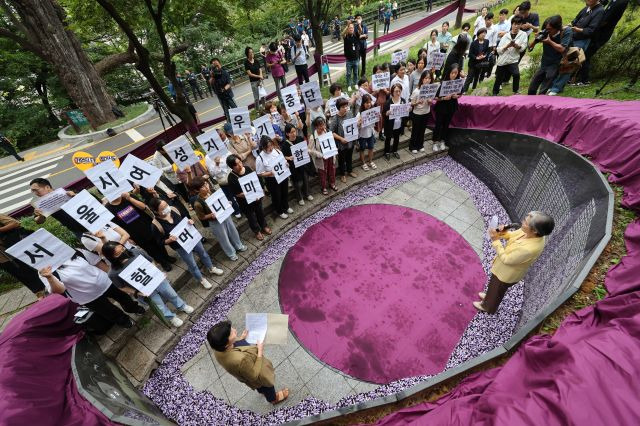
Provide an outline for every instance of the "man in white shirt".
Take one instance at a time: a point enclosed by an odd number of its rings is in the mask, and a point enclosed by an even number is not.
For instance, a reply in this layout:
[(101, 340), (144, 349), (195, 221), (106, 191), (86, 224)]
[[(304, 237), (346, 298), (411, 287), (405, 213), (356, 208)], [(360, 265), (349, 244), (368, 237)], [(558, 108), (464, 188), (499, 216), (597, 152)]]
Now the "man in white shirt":
[(485, 28), (485, 20), (486, 16), (488, 13), (488, 8), (484, 5), (481, 10), (481, 15), (477, 17), (477, 18), (474, 24), (474, 39), (477, 35), (478, 29)]
[(525, 32), (519, 29), (523, 20), (518, 16), (514, 16), (511, 21), (511, 31), (502, 38), (497, 48), (498, 57), (497, 62), (496, 77), (493, 88), (493, 96), (498, 95), (502, 83), (508, 81), (509, 77), (513, 77), (513, 93), (518, 95), (520, 75), (518, 63), (520, 59), (520, 53), (526, 49), (527, 45), (527, 36)]
[(122, 327), (129, 328), (133, 326), (131, 319), (122, 310), (111, 303), (110, 298), (116, 300), (126, 312), (142, 314), (146, 311), (128, 295), (113, 285), (106, 272), (97, 266), (106, 267), (98, 255), (82, 250), (77, 252), (72, 258), (61, 265), (56, 271), (52, 271), (50, 267), (45, 267), (39, 271), (41, 279), (50, 293), (63, 294), (79, 305), (85, 305), (95, 313), (109, 322), (117, 324)]
[(495, 51), (497, 47), (498, 35), (498, 31), (496, 27), (493, 23), (494, 16), (493, 12), (489, 12), (485, 17), (485, 28), (487, 32), (486, 38), (489, 42), (489, 46), (494, 55), (490, 55), (490, 66), (486, 68), (485, 78), (487, 78), (491, 75), (495, 61)]

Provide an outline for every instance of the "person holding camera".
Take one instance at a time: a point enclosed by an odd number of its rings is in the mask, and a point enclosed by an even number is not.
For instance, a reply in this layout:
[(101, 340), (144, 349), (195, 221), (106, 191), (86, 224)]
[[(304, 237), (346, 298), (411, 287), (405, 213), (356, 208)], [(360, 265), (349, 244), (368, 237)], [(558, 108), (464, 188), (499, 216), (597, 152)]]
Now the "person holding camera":
[(227, 121), (230, 121), (229, 109), (237, 107), (232, 89), (232, 83), (231, 78), (228, 72), (222, 68), (221, 61), (217, 58), (213, 58), (211, 61), (211, 69), (210, 67), (211, 75), (212, 85), (217, 96), (220, 104), (222, 107)]
[(527, 45), (527, 36), (525, 32), (519, 29), (523, 20), (518, 16), (514, 16), (511, 21), (511, 31), (502, 38), (497, 49), (498, 57), (497, 61), (496, 76), (493, 88), (493, 95), (497, 96), (500, 90), (502, 83), (508, 81), (510, 77), (513, 77), (513, 94), (518, 94), (520, 77), (519, 68), (520, 53), (526, 49)]
[(309, 82), (308, 65), (307, 61), (309, 57), (308, 51), (303, 45), (301, 36), (296, 35), (292, 38), (294, 39), (294, 43), (290, 51), (291, 60), (294, 65), (299, 85), (301, 85), (305, 82)]
[(543, 52), (540, 67), (533, 75), (528, 91), (528, 95), (546, 94), (558, 73), (560, 62), (563, 56), (572, 43), (573, 33), (571, 27), (568, 26), (563, 29), (562, 24), (562, 17), (559, 15), (555, 15), (548, 18), (543, 24), (543, 28), (528, 47), (530, 51), (538, 43), (543, 43)]

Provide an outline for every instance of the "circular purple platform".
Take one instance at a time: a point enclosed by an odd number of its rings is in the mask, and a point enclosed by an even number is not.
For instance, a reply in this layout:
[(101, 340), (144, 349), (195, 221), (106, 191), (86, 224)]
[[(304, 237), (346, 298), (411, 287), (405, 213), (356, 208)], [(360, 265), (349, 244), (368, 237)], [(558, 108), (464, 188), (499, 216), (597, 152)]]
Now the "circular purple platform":
[(370, 204), (347, 208), (308, 229), (300, 239), (289, 251), (283, 263), (279, 280), (280, 303), (283, 313), (289, 314), (290, 327), (302, 345), (325, 363), (356, 378), (376, 383), (385, 383), (405, 377), (434, 374), (443, 370), (448, 358), (475, 312), (471, 304), (483, 287), (486, 277), (477, 254), (464, 238), (443, 222), (425, 213), (405, 207), (383, 204)]

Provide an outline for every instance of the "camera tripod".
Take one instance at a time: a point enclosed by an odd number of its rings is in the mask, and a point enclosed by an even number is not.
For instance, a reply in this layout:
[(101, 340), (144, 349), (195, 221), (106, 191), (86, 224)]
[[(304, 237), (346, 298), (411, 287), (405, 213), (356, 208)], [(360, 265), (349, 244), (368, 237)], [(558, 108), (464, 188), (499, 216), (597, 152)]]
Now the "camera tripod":
[(166, 131), (165, 119), (171, 128), (177, 124), (175, 119), (164, 103), (157, 97), (153, 95), (152, 102), (154, 109), (158, 114), (164, 131)]
[[(606, 87), (617, 73), (617, 72), (610, 73), (610, 74), (600, 88), (596, 90), (595, 95), (596, 97), (601, 96), (605, 96), (622, 90), (629, 91), (636, 93), (640, 93), (640, 90), (633, 87), (637, 82), (640, 76), (640, 70), (636, 70), (629, 78), (629, 81), (627, 85), (621, 88), (611, 90), (607, 92), (603, 93), (604, 88)], [(616, 71), (624, 69), (630, 61), (638, 56), (638, 49), (640, 49), (640, 43), (637, 43), (619, 64)], [(618, 43), (622, 42), (633, 35), (640, 27), (639, 25), (618, 41)]]

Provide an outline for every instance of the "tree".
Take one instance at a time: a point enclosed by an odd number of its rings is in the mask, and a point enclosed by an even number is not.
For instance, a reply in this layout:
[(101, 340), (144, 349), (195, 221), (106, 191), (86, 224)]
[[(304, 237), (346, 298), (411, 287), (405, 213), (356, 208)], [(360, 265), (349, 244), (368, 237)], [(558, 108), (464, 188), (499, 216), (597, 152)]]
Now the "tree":
[[(170, 112), (178, 116), (194, 138), (199, 132), (194, 119), (189, 112), (184, 94), (180, 85), (177, 84), (175, 64), (172, 60), (173, 51), (169, 45), (163, 20), (163, 15), (165, 11), (166, 0), (158, 0), (155, 9), (151, 0), (143, 0), (155, 29), (155, 33), (161, 45), (162, 53), (163, 74), (173, 85), (176, 91), (176, 101), (170, 98), (164, 90), (162, 85), (158, 80), (152, 69), (152, 56), (150, 52), (143, 44), (141, 40), (136, 34), (131, 24), (116, 7), (114, 3), (108, 0), (97, 0), (98, 3), (117, 24), (128, 40), (131, 53), (135, 55), (135, 61), (136, 67), (144, 76), (157, 96), (164, 102)], [(124, 6), (120, 5), (120, 10), (124, 9)]]

